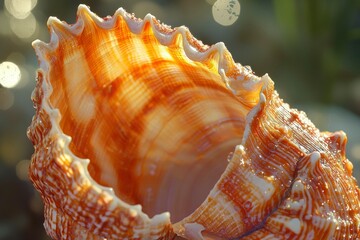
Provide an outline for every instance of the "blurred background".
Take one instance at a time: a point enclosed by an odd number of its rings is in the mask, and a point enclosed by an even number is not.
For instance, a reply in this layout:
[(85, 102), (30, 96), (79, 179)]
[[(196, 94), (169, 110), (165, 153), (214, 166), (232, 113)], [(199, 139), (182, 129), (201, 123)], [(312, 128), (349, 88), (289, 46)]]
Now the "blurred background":
[(347, 155), (354, 165), (354, 176), (360, 181), (360, 0), (306, 0), (302, 1), (288, 0), (240, 0), (241, 11), (232, 15), (230, 23), (221, 25), (214, 20), (212, 9), (215, 0), (131, 0), (126, 1), (104, 0), (81, 1), (71, 0), (54, 1), (40, 0), (0, 0), (0, 239), (48, 239), (43, 228), (43, 214), (41, 199), (28, 180), (27, 171), (33, 148), (26, 136), (26, 130), (34, 113), (30, 97), (35, 85), (35, 72), (37, 68), (37, 60), (31, 45), (32, 40), (40, 39), (48, 43), (49, 37), (46, 25), (47, 17), (54, 16), (69, 23), (74, 23), (78, 4), (85, 3), (100, 16), (112, 15), (118, 7), (123, 7), (129, 12), (133, 12), (141, 19), (148, 11), (165, 23), (172, 26), (186, 25), (197, 38), (210, 45), (220, 41), (224, 42), (236, 61), (244, 65), (250, 65), (257, 75), (269, 74), (282, 98), (293, 106), (305, 111), (310, 118), (323, 131), (344, 130), (348, 135)]

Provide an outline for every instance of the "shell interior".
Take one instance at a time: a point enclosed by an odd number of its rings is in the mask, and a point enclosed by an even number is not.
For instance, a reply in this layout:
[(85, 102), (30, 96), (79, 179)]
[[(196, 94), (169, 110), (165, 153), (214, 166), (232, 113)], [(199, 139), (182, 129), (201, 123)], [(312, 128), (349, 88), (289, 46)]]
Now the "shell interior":
[[(37, 41), (33, 44), (39, 59), (38, 83), (32, 97), (37, 111), (28, 134), (36, 147), (29, 174), (35, 186), (42, 194), (45, 204), (46, 230), (54, 239), (115, 239), (172, 239), (176, 234), (189, 239), (228, 239), (241, 237), (245, 239), (282, 238), (304, 239), (314, 237), (322, 239), (346, 235), (360, 237), (360, 192), (352, 175), (352, 166), (345, 156), (346, 137), (344, 133), (322, 133), (307, 119), (305, 114), (291, 108), (280, 99), (269, 76), (257, 77), (250, 69), (235, 63), (222, 42), (209, 47), (195, 39), (185, 27), (171, 29), (148, 14), (142, 21), (120, 9), (112, 17), (100, 19), (85, 6), (80, 4), (77, 22), (72, 26), (50, 17), (48, 24), (51, 34), (50, 44)], [(337, 191), (349, 194), (339, 196)]]
[[(144, 212), (151, 216), (162, 212), (169, 211), (174, 222), (180, 220), (195, 210), (205, 199), (228, 164), (227, 157), (241, 141), (245, 124), (244, 120), (249, 108), (242, 104), (226, 86), (218, 71), (217, 56), (210, 54), (200, 62), (189, 58), (181, 47), (184, 36), (180, 34), (164, 47), (155, 36), (150, 22), (145, 22), (140, 33), (134, 33), (128, 30), (127, 22), (119, 17), (114, 20), (113, 26), (103, 29), (90, 20), (90, 16), (83, 13), (82, 18), (86, 23), (80, 35), (74, 33), (55, 21), (51, 22), (58, 37), (68, 41), (58, 41), (56, 48), (46, 54), (53, 57), (52, 63), (58, 67), (49, 71), (48, 78), (53, 89), (49, 101), (52, 107), (59, 110), (61, 117), (59, 125), (64, 134), (71, 137), (70, 151), (78, 157), (91, 160), (88, 167), (91, 177), (102, 185), (111, 187), (120, 198), (130, 204), (141, 204)], [(78, 45), (68, 43), (77, 41)]]

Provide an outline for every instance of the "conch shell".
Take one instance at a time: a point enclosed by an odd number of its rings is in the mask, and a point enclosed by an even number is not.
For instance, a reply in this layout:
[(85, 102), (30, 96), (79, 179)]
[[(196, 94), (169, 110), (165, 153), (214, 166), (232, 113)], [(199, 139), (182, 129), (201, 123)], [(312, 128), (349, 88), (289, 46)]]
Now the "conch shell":
[(280, 99), (269, 76), (257, 77), (250, 68), (235, 63), (222, 42), (208, 47), (195, 39), (185, 27), (171, 29), (148, 14), (142, 21), (119, 8), (113, 17), (99, 18), (84, 5), (79, 5), (77, 23), (69, 25), (52, 17), (47, 21), (52, 36), (49, 43), (33, 42), (40, 65), (37, 78), (37, 84), (32, 97), (37, 112), (27, 133), (35, 148), (30, 168), (30, 179), (40, 192), (45, 205), (45, 229), (53, 239), (309, 239), (360, 239), (360, 191), (352, 174), (352, 165), (345, 155), (346, 135), (342, 132), (320, 132), (303, 113), (291, 108)]

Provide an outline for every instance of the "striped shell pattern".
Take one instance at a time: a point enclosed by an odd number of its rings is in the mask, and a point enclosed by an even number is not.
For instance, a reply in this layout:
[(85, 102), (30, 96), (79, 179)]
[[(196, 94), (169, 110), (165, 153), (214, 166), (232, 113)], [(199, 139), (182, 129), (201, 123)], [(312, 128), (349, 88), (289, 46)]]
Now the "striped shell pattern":
[(292, 108), (279, 97), (269, 76), (256, 76), (251, 69), (235, 62), (222, 42), (208, 46), (195, 39), (186, 27), (170, 28), (149, 15), (142, 20), (120, 9), (111, 17), (100, 18), (83, 5), (79, 5), (77, 23), (70, 25), (51, 16), (48, 22), (51, 38), (49, 44), (38, 40), (33, 43), (39, 62), (36, 88), (32, 97), (36, 112), (27, 133), (35, 148), (29, 172), (31, 180), (43, 198), (46, 232), (54, 239), (360, 239), (360, 191), (352, 172), (352, 164), (345, 156), (346, 135), (342, 132), (320, 132), (304, 113)]

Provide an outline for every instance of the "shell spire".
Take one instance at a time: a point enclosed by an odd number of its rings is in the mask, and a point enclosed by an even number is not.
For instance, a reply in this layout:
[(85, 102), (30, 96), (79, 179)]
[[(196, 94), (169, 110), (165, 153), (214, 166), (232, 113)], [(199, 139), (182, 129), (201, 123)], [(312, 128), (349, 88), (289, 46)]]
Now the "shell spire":
[(148, 13), (142, 21), (120, 7), (112, 17), (101, 18), (91, 12), (87, 6), (80, 4), (77, 14), (77, 21), (70, 25), (51, 16), (48, 21), (51, 38), (49, 44), (36, 40), (33, 44), (40, 66), (32, 98), (36, 112), (28, 131), (28, 136), (35, 148), (29, 172), (31, 181), (41, 194), (45, 207), (45, 230), (54, 239), (207, 239), (351, 239), (360, 238), (360, 191), (356, 181), (352, 176), (352, 164), (345, 156), (346, 136), (343, 132), (320, 132), (303, 113), (291, 108), (280, 99), (269, 76), (258, 77), (250, 69), (235, 62), (223, 43), (208, 46), (193, 37), (186, 27), (170, 28)]

